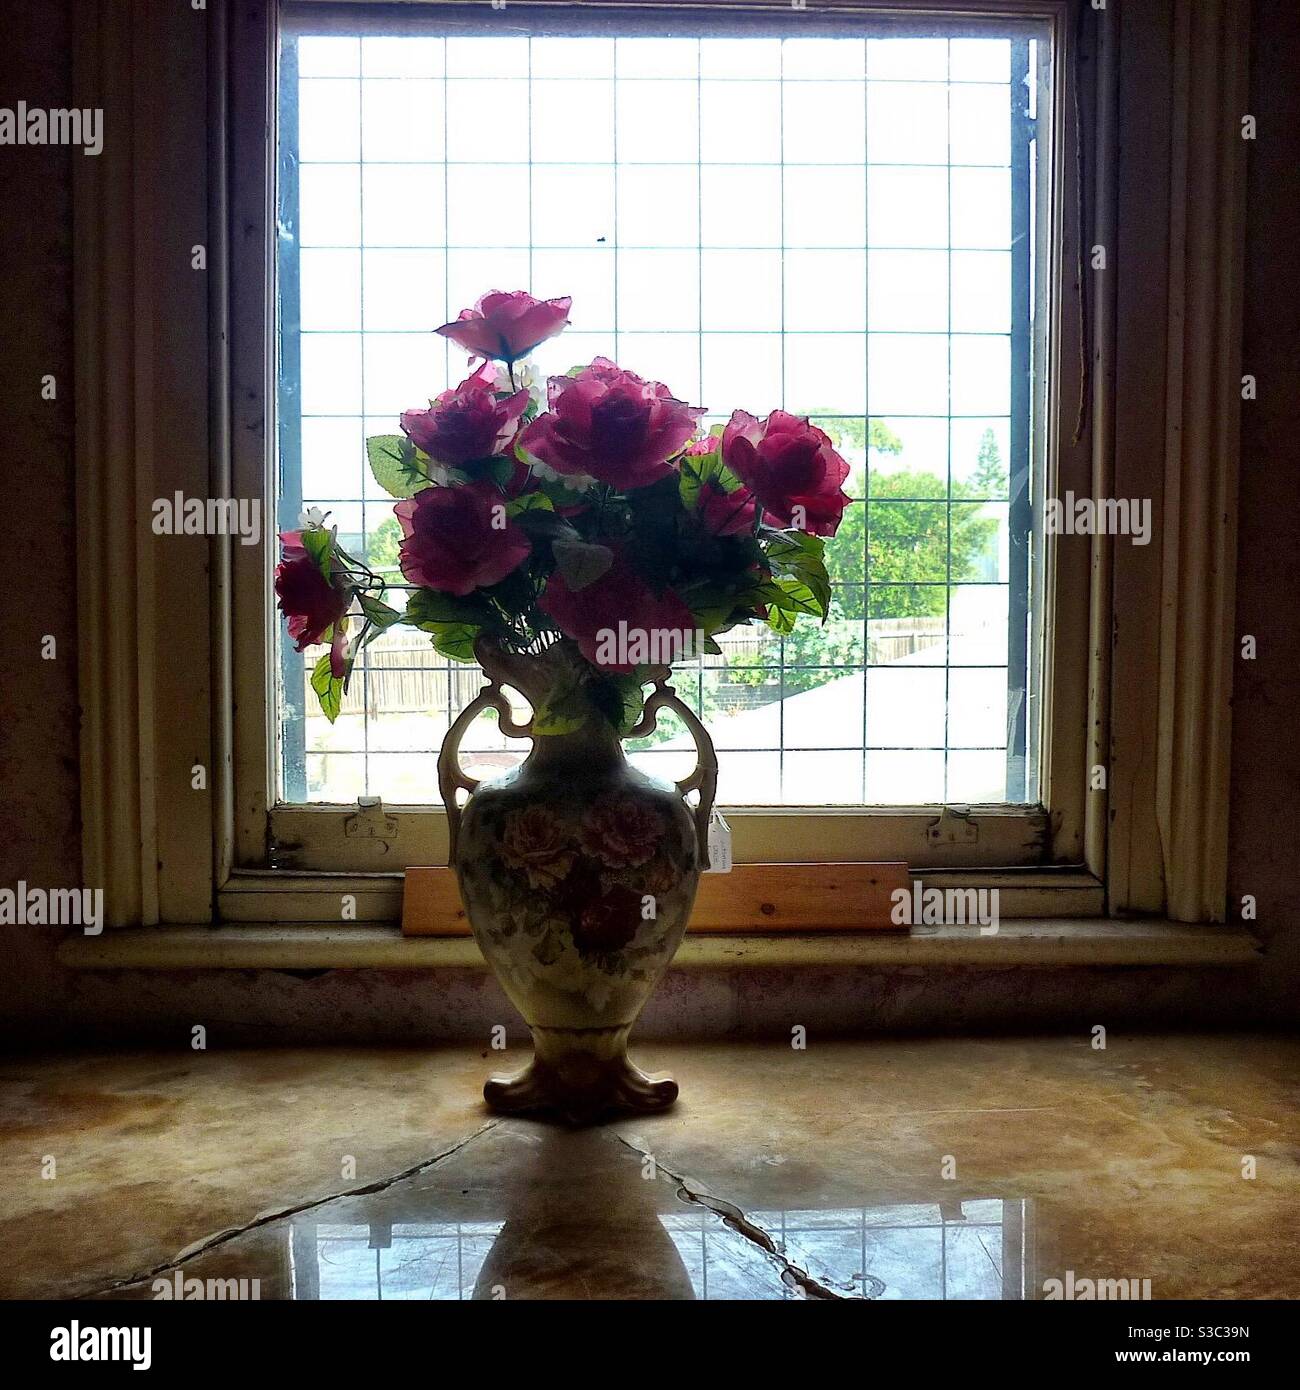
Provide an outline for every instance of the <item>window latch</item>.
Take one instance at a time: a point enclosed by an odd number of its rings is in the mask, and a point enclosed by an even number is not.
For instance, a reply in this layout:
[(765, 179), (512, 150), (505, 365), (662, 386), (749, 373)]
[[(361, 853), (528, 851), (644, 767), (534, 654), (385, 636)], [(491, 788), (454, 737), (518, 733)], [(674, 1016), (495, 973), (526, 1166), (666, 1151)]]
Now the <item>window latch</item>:
[(927, 825), (926, 838), (931, 845), (959, 845), (972, 844), (978, 841), (978, 823), (972, 819), (969, 806), (943, 806), (938, 818)]
[(388, 841), (395, 839), (398, 833), (397, 817), (385, 813), (380, 796), (359, 796), (357, 800), (358, 811), (346, 819), (344, 829), (346, 838), (368, 838)]

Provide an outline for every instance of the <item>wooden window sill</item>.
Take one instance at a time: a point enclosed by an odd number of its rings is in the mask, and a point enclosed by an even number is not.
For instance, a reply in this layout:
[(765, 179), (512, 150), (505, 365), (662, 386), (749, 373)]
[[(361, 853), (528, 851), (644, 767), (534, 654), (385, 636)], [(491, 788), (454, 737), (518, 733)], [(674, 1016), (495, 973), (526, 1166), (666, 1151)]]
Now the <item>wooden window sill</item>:
[[(1245, 929), (1231, 925), (1191, 925), (1148, 919), (1127, 921), (1084, 918), (1076, 919), (1021, 919), (1003, 923), (996, 935), (982, 936), (972, 927), (921, 927), (909, 933), (877, 932), (822, 934), (688, 934), (678, 952), (672, 969), (817, 966), (1048, 967), (1075, 966), (1242, 966), (1258, 960), (1260, 946)], [(487, 967), (472, 937), (403, 937), (397, 926), (300, 923), (210, 927), (172, 926), (108, 931), (97, 937), (73, 936), (60, 943), (59, 962), (75, 969), (468, 969), (483, 970)]]

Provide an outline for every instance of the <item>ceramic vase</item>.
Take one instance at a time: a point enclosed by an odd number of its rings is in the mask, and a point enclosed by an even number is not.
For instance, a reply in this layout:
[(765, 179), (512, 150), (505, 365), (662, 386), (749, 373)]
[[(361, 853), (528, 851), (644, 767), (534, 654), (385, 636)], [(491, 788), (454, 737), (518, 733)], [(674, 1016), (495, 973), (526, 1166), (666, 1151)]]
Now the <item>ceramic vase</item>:
[[(582, 690), (571, 683), (577, 655), (566, 639), (535, 655), (509, 653), (482, 641), (475, 650), (489, 682), (448, 731), (439, 759), (439, 786), (449, 818), (450, 856), (473, 935), (497, 978), (531, 1030), (535, 1057), (519, 1075), (490, 1077), (483, 1090), (489, 1106), (504, 1112), (549, 1110), (574, 1123), (587, 1123), (613, 1112), (663, 1110), (677, 1098), (678, 1085), (671, 1077), (645, 1075), (627, 1056), (628, 1036), (647, 999), (673, 958), (689, 920), (701, 870), (707, 867), (707, 830), (716, 785), (717, 759), (705, 728), (668, 685), (669, 668), (654, 668), (641, 720), (625, 737), (641, 737), (654, 729), (659, 709), (673, 709), (696, 740), (697, 764), (690, 776), (675, 783), (660, 781), (628, 765), (619, 734), (600, 709), (583, 706)], [(532, 749), (520, 766), (492, 780), (479, 781), (465, 774), (458, 757), (461, 737), (476, 717), (488, 707), (496, 708), (503, 733), (532, 739)], [(535, 718), (516, 724), (503, 686), (517, 689), (535, 709), (553, 707), (560, 682), (565, 682), (566, 732), (533, 733)]]

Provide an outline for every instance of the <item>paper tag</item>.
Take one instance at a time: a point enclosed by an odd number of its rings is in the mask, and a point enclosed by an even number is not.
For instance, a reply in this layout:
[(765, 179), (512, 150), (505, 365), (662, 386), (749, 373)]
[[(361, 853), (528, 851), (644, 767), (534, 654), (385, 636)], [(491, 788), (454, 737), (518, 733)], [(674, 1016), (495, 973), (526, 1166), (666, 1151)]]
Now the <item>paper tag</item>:
[(730, 828), (726, 819), (715, 809), (710, 818), (707, 838), (710, 867), (706, 872), (715, 873), (729, 873), (732, 869), (732, 845)]

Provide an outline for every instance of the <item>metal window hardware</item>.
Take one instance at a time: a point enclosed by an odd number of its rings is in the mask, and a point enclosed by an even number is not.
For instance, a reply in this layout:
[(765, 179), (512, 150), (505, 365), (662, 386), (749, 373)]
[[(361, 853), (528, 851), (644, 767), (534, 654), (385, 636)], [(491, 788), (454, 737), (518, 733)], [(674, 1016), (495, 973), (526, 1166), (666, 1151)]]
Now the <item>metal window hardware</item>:
[(971, 819), (970, 806), (944, 806), (938, 818), (927, 825), (926, 840), (933, 845), (963, 845), (977, 842), (979, 836), (978, 823)]
[(384, 812), (381, 798), (377, 796), (358, 796), (357, 801), (357, 812), (346, 819), (344, 829), (346, 838), (368, 838), (388, 841), (395, 839), (398, 833), (397, 817)]

